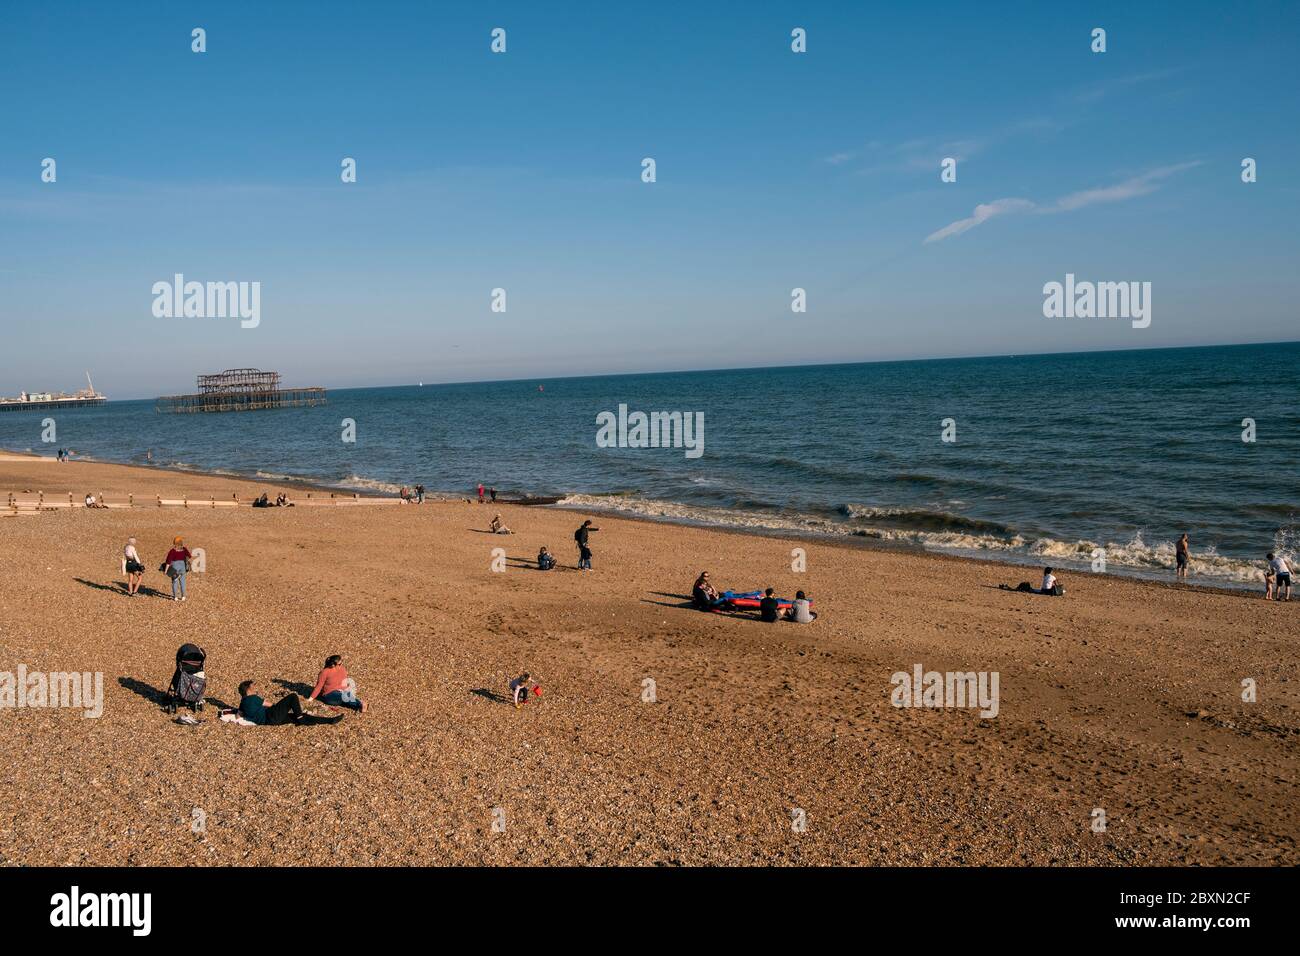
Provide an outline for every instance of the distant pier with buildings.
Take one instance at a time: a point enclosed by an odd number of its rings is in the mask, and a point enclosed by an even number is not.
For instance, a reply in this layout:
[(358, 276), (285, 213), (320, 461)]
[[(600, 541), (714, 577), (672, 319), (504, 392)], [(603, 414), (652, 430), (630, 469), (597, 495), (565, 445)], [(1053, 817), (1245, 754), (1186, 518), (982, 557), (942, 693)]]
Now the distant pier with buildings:
[(0, 411), (43, 410), (56, 410), (103, 405), (108, 401), (104, 395), (96, 391), (87, 372), (88, 387), (73, 393), (23, 392), (16, 398), (0, 398)]

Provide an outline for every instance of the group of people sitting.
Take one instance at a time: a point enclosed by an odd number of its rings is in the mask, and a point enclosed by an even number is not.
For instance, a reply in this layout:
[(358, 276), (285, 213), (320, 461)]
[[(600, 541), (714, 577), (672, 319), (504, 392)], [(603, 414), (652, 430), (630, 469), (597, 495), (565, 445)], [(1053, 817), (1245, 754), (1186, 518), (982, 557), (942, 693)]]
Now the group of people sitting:
[(252, 502), (252, 507), (257, 508), (282, 507), (293, 507), (286, 494), (282, 492), (277, 497), (274, 502), (270, 501), (268, 494), (264, 493)]
[[(290, 692), (269, 707), (259, 692), (257, 682), (250, 679), (239, 683), (240, 703), (237, 710), (227, 710), (222, 713), (236, 713), (245, 720), (256, 725), (277, 726), (291, 723), (298, 725), (321, 723), (333, 724), (343, 719), (343, 714), (320, 718), (305, 713), (302, 702), (297, 693)], [(325, 661), (314, 688), (307, 699), (307, 703), (317, 700), (331, 707), (345, 707), (363, 713), (368, 710), (367, 704), (356, 696), (354, 682), (350, 681), (340, 655), (331, 655)]]
[(760, 621), (770, 623), (785, 621), (806, 624), (816, 619), (817, 614), (811, 610), (811, 603), (804, 591), (798, 590), (793, 600), (788, 601), (775, 597), (773, 588), (769, 587), (764, 590), (761, 598), (755, 597), (759, 592), (753, 592), (740, 596), (720, 593), (711, 582), (707, 571), (702, 571), (692, 588), (692, 604), (700, 609), (708, 611), (729, 610), (757, 607)]
[(104, 508), (109, 507), (102, 497), (98, 498), (92, 493), (87, 493), (84, 500), (84, 506), (89, 509)]

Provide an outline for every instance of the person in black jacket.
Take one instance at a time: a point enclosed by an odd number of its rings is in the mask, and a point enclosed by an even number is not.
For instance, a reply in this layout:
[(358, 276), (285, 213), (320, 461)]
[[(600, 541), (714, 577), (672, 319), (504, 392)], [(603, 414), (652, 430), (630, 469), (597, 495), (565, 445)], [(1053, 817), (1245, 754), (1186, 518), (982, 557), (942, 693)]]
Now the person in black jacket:
[(579, 550), (579, 561), (578, 566), (579, 570), (592, 570), (591, 561), (592, 553), (589, 547), (589, 532), (601, 530), (593, 526), (591, 520), (587, 518), (573, 536)]

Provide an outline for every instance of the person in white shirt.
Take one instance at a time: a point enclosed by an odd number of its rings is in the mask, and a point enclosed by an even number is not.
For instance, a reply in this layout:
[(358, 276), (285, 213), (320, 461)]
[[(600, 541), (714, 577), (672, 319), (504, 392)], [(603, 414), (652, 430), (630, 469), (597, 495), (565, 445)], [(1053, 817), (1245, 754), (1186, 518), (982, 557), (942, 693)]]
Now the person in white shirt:
[(123, 550), (123, 571), (128, 577), (128, 596), (134, 596), (138, 591), (142, 580), (142, 576), (145, 570), (145, 566), (138, 552), (135, 537), (130, 537)]
[(1054, 569), (1048, 566), (1044, 571), (1044, 575), (1041, 589), (1041, 593), (1046, 594), (1053, 594), (1053, 590), (1056, 585), (1058, 580), (1054, 574)]
[[(1269, 567), (1275, 577), (1274, 600), (1290, 600), (1291, 582), (1291, 572), (1288, 562), (1282, 557), (1271, 552), (1267, 556)], [(1282, 596), (1285, 590), (1285, 597)]]

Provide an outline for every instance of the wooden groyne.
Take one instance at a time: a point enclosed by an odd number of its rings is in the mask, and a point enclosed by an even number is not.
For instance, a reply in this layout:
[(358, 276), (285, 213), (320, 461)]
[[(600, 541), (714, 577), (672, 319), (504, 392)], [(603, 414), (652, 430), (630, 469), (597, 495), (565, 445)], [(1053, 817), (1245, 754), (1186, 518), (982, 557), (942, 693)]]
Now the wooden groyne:
[[(149, 508), (215, 509), (224, 508), (251, 508), (258, 496), (242, 496), (233, 493), (230, 497), (187, 495), (177, 497), (164, 497), (160, 495), (96, 494), (96, 506), (86, 506), (84, 496), (77, 496), (72, 493), (47, 494), (38, 492), (8, 492), (6, 505), (0, 516), (20, 516), (60, 510), (83, 510)], [(385, 506), (406, 504), (399, 498), (364, 498), (356, 494), (340, 494), (315, 492), (289, 498), (289, 505), (314, 507), (367, 506)]]

